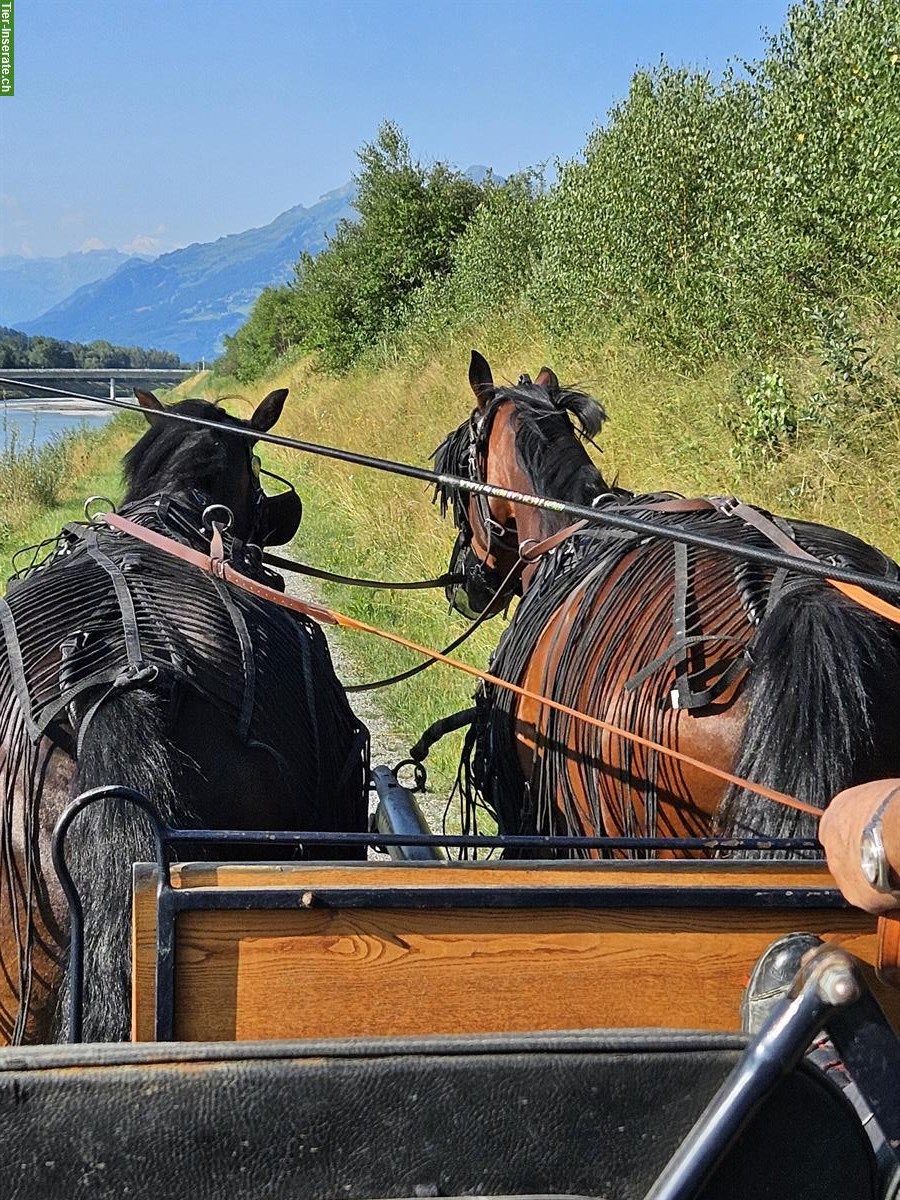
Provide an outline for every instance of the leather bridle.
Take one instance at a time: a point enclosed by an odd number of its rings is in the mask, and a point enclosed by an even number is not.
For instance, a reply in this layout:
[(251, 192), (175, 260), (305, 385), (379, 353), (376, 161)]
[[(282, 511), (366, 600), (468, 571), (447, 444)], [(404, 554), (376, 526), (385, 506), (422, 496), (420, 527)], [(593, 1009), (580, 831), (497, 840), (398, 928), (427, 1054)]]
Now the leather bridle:
[[(469, 478), (474, 482), (487, 483), (485, 467), (488, 445), (495, 415), (501, 404), (511, 400), (507, 397), (502, 397), (487, 407), (483, 413), (473, 412), (468, 420), (469, 440), (467, 460)], [(517, 533), (514, 521), (505, 525), (493, 518), (489, 498), (482, 493), (474, 493), (470, 497), (474, 504), (483, 533), (486, 547), (485, 559), (496, 558), (499, 553), (517, 553), (517, 546), (510, 543)], [(468, 528), (468, 542), (470, 546), (474, 539), (474, 529), (465, 504), (463, 510)]]

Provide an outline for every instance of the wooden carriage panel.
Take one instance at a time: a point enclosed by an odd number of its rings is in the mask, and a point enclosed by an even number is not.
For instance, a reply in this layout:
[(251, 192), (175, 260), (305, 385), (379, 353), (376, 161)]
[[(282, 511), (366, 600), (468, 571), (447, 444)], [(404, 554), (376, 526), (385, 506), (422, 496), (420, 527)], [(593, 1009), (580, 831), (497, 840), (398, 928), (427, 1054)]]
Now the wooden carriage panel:
[[(174, 886), (219, 890), (278, 888), (287, 908), (189, 911), (178, 915), (175, 985), (175, 1035), (183, 1041), (505, 1032), (580, 1028), (645, 1026), (715, 1030), (737, 1030), (741, 995), (754, 960), (775, 938), (799, 928), (817, 933), (874, 967), (878, 948), (876, 920), (859, 911), (819, 907), (669, 907), (664, 890), (685, 888), (786, 888), (802, 893), (832, 885), (826, 868), (821, 864), (642, 863), (486, 864), (189, 864), (172, 869)], [(475, 889), (483, 893), (535, 888), (646, 889), (658, 887), (663, 903), (640, 907), (506, 907), (483, 896), (484, 907), (397, 907), (397, 889)], [(153, 1038), (156, 944), (155, 873), (141, 865), (135, 873), (134, 980), (134, 1038)], [(365, 889), (365, 907), (330, 907), (329, 896), (339, 890)], [(876, 991), (896, 1026), (900, 1026), (900, 992), (876, 984)], [(377, 901), (390, 893), (390, 907)]]

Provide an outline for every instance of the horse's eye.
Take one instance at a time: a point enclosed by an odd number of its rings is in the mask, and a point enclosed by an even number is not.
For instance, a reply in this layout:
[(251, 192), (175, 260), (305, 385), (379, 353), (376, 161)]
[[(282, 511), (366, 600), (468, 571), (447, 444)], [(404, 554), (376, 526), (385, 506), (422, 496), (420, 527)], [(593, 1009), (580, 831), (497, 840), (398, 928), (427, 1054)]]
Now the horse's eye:
[(261, 460), (257, 455), (253, 454), (250, 461), (251, 465), (251, 471), (254, 477), (258, 479), (260, 474), (261, 466)]

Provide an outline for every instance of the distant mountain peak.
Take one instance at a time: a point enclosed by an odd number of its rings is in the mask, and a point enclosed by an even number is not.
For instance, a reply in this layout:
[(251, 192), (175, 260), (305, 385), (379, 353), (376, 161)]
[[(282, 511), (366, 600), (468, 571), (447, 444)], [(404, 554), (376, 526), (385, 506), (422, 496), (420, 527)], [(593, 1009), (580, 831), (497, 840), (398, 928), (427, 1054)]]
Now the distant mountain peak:
[(242, 324), (263, 287), (285, 283), (302, 252), (319, 253), (340, 219), (356, 217), (350, 202), (354, 189), (352, 182), (326, 193), (310, 208), (299, 205), (280, 214), (267, 225), (224, 236), (212, 242), (195, 243), (148, 261), (121, 258), (118, 268), (99, 279), (84, 283), (31, 319), (15, 322), (24, 333), (39, 333), (66, 340), (88, 342), (102, 338), (114, 344), (156, 346), (177, 352), (187, 362), (216, 356), (224, 338)]
[(351, 181), (340, 187), (325, 193), (319, 197), (317, 204), (319, 204), (347, 199), (351, 199), (355, 194), (356, 188), (354, 183)]
[[(340, 220), (357, 218), (352, 204), (356, 188), (352, 181), (323, 194), (313, 206), (295, 205), (261, 227), (225, 235), (211, 242), (196, 242), (148, 261), (112, 251), (93, 251), (47, 262), (56, 263), (112, 254), (113, 258), (90, 278), (81, 278), (41, 306), (32, 306), (29, 314), (0, 311), (0, 324), (14, 325), (26, 334), (43, 334), (67, 341), (90, 342), (100, 338), (119, 345), (152, 346), (174, 351), (186, 361), (213, 358), (221, 349), (223, 336), (236, 332), (264, 287), (286, 283), (302, 252), (319, 253)], [(481, 185), (491, 172), (486, 166), (473, 165), (464, 174)]]

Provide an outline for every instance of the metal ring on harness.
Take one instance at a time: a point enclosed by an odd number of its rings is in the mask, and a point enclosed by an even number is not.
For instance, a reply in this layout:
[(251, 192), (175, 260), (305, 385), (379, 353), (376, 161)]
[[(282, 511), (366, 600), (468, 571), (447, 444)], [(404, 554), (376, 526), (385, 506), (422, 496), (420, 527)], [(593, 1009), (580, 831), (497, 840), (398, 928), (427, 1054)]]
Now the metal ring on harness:
[[(222, 525), (222, 532), (227, 532), (232, 528), (234, 521), (233, 513), (228, 507), (222, 504), (215, 503), (207, 506), (203, 511), (201, 519), (203, 528), (212, 530), (214, 526)], [(215, 520), (209, 515), (217, 512), (225, 514), (226, 520), (223, 522)]]
[[(116, 507), (112, 500), (103, 495), (96, 494), (88, 497), (84, 502), (83, 507), (83, 511), (85, 519), (92, 524), (108, 512), (116, 513)], [(102, 511), (98, 511), (92, 514), (89, 508), (96, 502), (103, 502), (106, 506)]]
[(399, 782), (399, 773), (402, 768), (407, 767), (413, 767), (413, 786), (407, 789), (412, 792), (424, 793), (426, 789), (427, 779), (427, 771), (423, 763), (410, 758), (399, 761), (393, 769), (393, 773)]

